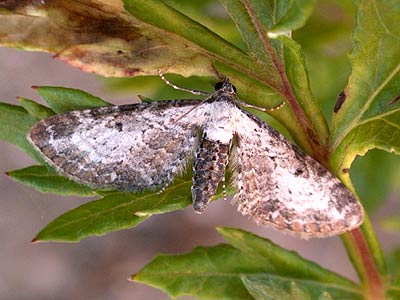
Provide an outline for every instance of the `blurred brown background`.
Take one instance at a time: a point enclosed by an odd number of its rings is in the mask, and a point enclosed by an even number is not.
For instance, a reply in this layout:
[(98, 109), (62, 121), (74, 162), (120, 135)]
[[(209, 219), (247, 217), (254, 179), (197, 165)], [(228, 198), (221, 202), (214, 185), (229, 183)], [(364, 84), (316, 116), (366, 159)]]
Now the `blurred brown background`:
[[(177, 212), (156, 216), (135, 228), (114, 233), (101, 237), (93, 237), (76, 244), (48, 243), (30, 244), (30, 241), (41, 228), (60, 214), (89, 200), (48, 194), (41, 194), (30, 188), (19, 185), (8, 178), (3, 172), (31, 165), (33, 161), (15, 146), (0, 141), (0, 267), (0, 299), (16, 300), (33, 299), (99, 299), (119, 299), (154, 300), (169, 298), (164, 294), (152, 288), (127, 281), (128, 277), (137, 271), (158, 253), (180, 253), (189, 251), (197, 245), (212, 245), (223, 242), (214, 229), (218, 225), (239, 227), (266, 237), (282, 246), (299, 252), (302, 256), (315, 261), (325, 267), (356, 280), (356, 275), (349, 262), (339, 237), (320, 240), (302, 241), (272, 230), (258, 227), (235, 211), (228, 201), (219, 201), (212, 203), (204, 215), (194, 214), (190, 208)], [(21, 52), (12, 49), (0, 48), (0, 101), (17, 104), (16, 95), (38, 100), (40, 99), (30, 87), (34, 85), (50, 85), (72, 87), (82, 89), (117, 104), (133, 102), (136, 97), (134, 93), (124, 95), (106, 92), (101, 81), (95, 75), (87, 74), (52, 59), (49, 54)], [(392, 199), (372, 218), (376, 224), (384, 213), (399, 209), (399, 205)], [(389, 249), (399, 243), (392, 236), (379, 233), (385, 249)], [(147, 94), (141, 91), (145, 95), (151, 97), (151, 93)]]

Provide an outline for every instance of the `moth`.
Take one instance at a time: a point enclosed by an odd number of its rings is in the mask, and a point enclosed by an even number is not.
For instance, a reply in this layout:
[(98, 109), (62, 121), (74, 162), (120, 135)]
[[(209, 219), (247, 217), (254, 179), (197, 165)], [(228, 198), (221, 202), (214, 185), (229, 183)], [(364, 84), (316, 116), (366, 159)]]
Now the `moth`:
[(225, 185), (225, 174), (228, 164), (233, 169), (232, 183), (237, 191), (233, 198), (233, 203), (242, 214), (248, 216), (257, 223), (290, 233), (301, 238), (326, 237), (336, 235), (355, 228), (361, 224), (363, 219), (363, 210), (360, 204), (342, 182), (317, 162), (264, 122), (241, 107), (233, 85), (226, 79), (217, 87), (215, 92), (203, 100), (169, 100), (96, 108), (56, 115), (35, 124), (28, 133), (28, 140), (51, 166), (74, 181), (87, 185), (95, 189), (111, 189), (130, 192), (161, 189), (171, 183), (175, 177), (181, 175), (192, 161), (193, 171), (192, 196), (194, 212), (202, 213), (220, 184)]

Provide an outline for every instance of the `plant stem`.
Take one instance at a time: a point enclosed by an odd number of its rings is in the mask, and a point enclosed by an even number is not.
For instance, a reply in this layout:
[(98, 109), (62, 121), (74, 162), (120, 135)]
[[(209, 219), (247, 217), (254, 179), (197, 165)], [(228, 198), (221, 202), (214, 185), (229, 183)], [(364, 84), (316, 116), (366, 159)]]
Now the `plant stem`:
[(352, 231), (343, 235), (343, 241), (347, 249), (348, 254), (358, 274), (364, 289), (365, 299), (372, 300), (385, 300), (385, 284), (386, 268), (380, 247), (367, 216), (365, 216), (365, 220), (363, 226)]

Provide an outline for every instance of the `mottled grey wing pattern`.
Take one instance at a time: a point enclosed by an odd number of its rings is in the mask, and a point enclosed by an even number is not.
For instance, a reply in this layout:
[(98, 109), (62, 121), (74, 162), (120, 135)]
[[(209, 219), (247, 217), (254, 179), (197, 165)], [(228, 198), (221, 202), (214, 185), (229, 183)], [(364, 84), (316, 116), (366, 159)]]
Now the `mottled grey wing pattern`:
[(33, 126), (28, 135), (28, 139), (45, 157), (48, 163), (56, 167), (60, 173), (65, 174), (72, 179), (98, 189), (115, 189), (129, 191), (140, 191), (148, 188), (152, 189), (166, 185), (172, 181), (174, 177), (183, 172), (194, 151), (198, 138), (199, 124), (196, 120), (184, 115), (196, 105), (196, 113), (202, 113), (202, 108), (198, 100), (173, 100), (154, 103), (145, 103), (97, 108), (88, 110), (76, 111), (54, 116), (40, 122)]
[(238, 141), (236, 157), (237, 157), (236, 178), (239, 191), (234, 198), (234, 202), (241, 213), (249, 216), (258, 223), (264, 225), (271, 225), (277, 229), (284, 230), (303, 238), (314, 237), (324, 237), (338, 234), (356, 227), (363, 221), (363, 209), (348, 189), (334, 176), (321, 165), (296, 147), (280, 134), (256, 117), (242, 110), (240, 118), (241, 123), (237, 130)]

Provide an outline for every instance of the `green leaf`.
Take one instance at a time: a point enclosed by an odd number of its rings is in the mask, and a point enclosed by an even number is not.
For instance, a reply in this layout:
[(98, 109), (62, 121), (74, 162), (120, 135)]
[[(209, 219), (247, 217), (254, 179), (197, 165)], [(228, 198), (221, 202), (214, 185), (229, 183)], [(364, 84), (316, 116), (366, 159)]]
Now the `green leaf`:
[(36, 235), (33, 241), (77, 242), (87, 237), (95, 235), (100, 236), (110, 232), (134, 227), (144, 221), (151, 216), (150, 212), (155, 213), (163, 213), (179, 209), (183, 209), (191, 203), (190, 193), (191, 179), (187, 178), (176, 179), (173, 184), (167, 187), (161, 194), (157, 192), (148, 192), (132, 194), (117, 192), (109, 193), (101, 199), (90, 202), (69, 211), (63, 214), (50, 223)]
[(218, 231), (231, 245), (240, 250), (246, 255), (250, 257), (254, 260), (265, 266), (269, 265), (268, 269), (273, 274), (289, 278), (308, 279), (313, 281), (336, 284), (352, 289), (356, 288), (355, 284), (349, 280), (339, 275), (325, 269), (316, 264), (301, 257), (296, 253), (282, 248), (266, 239), (257, 236), (253, 234), (239, 229), (224, 227), (219, 227)]
[[(101, 199), (90, 202), (69, 211), (63, 214), (54, 220), (38, 233), (34, 240), (35, 241), (76, 242), (88, 237), (95, 235), (103, 235), (110, 232), (133, 227), (139, 224), (154, 214), (160, 214), (185, 208), (192, 203), (191, 199), (190, 188), (192, 184), (192, 175), (188, 174), (183, 177), (175, 179), (173, 183), (166, 188), (161, 193), (158, 191), (149, 191), (141, 193), (124, 193), (116, 191), (96, 191), (96, 193), (103, 196)], [(45, 189), (63, 194), (74, 189), (84, 195), (85, 187), (80, 186), (69, 181), (70, 187), (68, 185), (68, 179), (61, 177), (56, 177), (48, 180), (48, 186), (43, 187), (43, 182), (35, 183), (40, 185), (40, 189)], [(212, 200), (216, 200), (222, 197), (222, 189), (220, 188)], [(67, 184), (62, 185), (67, 189), (63, 191), (57, 181), (65, 180)], [(227, 189), (228, 196), (234, 192), (232, 188)], [(89, 196), (90, 191), (89, 188), (87, 191)], [(60, 192), (55, 190), (60, 188)], [(45, 168), (40, 166), (37, 168)]]
[(49, 192), (64, 195), (94, 196), (95, 194), (90, 188), (79, 184), (72, 181), (65, 177), (60, 176), (53, 170), (46, 167), (46, 166), (41, 165), (39, 166), (32, 166), (25, 168), (8, 172), (7, 173), (10, 177), (20, 183), (25, 185), (30, 186), (43, 193)]
[(132, 276), (132, 280), (152, 286), (161, 289), (167, 293), (172, 297), (191, 296), (206, 300), (210, 299), (249, 300), (253, 299), (241, 282), (240, 275), (244, 273), (263, 272), (264, 268), (262, 265), (246, 257), (238, 250), (228, 245), (221, 245), (211, 247), (197, 247), (190, 253), (178, 255), (158, 255), (155, 259), (136, 274)]
[(74, 110), (82, 110), (88, 108), (98, 107), (105, 106), (110, 106), (111, 104), (97, 97), (83, 91), (76, 89), (60, 87), (41, 86), (35, 88), (40, 95), (49, 105), (56, 113), (63, 113), (68, 112)]
[(235, 23), (243, 39), (254, 56), (258, 59), (259, 63), (262, 63), (272, 77), (269, 81), (274, 82), (279, 82), (278, 73), (276, 72), (273, 60), (274, 58), (274, 50), (267, 36), (267, 31), (274, 23), (274, 11), (269, 2), (265, 1), (246, 1), (222, 0), (223, 4)]
[[(249, 233), (237, 229), (227, 228), (220, 228), (219, 231), (233, 246), (223, 244), (212, 247), (197, 247), (192, 252), (181, 255), (159, 255), (150, 263), (132, 277), (133, 280), (162, 289), (172, 297), (193, 296), (199, 299), (258, 299), (255, 291), (257, 278), (275, 282), (270, 291), (272, 293), (277, 284), (286, 285), (288, 282), (309, 294), (315, 294), (319, 291), (322, 296), (328, 293), (342, 296), (342, 299), (361, 299), (361, 289), (349, 280), (322, 268), (311, 262), (305, 260), (292, 252), (283, 249), (266, 240)], [(280, 292), (275, 290), (278, 296), (286, 296), (284, 289)], [(311, 288), (316, 288), (315, 292), (310, 291)], [(278, 297), (272, 299), (284, 299)]]
[(337, 107), (337, 112), (334, 116), (332, 132), (332, 164), (337, 172), (342, 174), (346, 173), (354, 159), (358, 155), (362, 156), (369, 150), (375, 148), (398, 154), (400, 153), (400, 116), (398, 99), (399, 95), (400, 75), (400, 30), (397, 17), (400, 13), (400, 7), (396, 1), (354, 1), (357, 9), (356, 23), (353, 34), (354, 48), (350, 56), (352, 71), (345, 93), (346, 97), (343, 103)]
[(49, 108), (38, 103), (32, 100), (20, 97), (18, 100), (22, 107), (32, 116), (39, 120), (47, 118), (55, 114), (54, 111)]
[(23, 108), (18, 106), (13, 105), (4, 103), (0, 103), (0, 139), (2, 139), (17, 146), (23, 150), (33, 158), (39, 161), (43, 161), (40, 156), (33, 148), (26, 139), (26, 135), (31, 126), (37, 121), (34, 117), (30, 116), (27, 111)]

